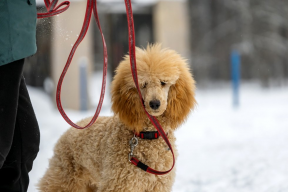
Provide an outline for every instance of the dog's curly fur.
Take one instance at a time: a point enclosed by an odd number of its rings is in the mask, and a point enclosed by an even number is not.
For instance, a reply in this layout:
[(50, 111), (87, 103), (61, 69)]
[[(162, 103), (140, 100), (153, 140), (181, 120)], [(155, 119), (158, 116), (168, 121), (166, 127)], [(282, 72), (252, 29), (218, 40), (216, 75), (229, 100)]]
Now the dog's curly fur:
[[(115, 114), (113, 117), (99, 117), (95, 124), (89, 128), (84, 130), (79, 130), (71, 128), (60, 138), (54, 149), (54, 155), (50, 161), (49, 168), (39, 183), (38, 187), (40, 191), (51, 192), (86, 192), (90, 191), (99, 192), (166, 192), (171, 191), (175, 176), (175, 168), (169, 173), (165, 175), (159, 176), (147, 173), (128, 162), (128, 153), (130, 152), (129, 141), (135, 132), (156, 130), (146, 116), (133, 81), (131, 73), (129, 55), (127, 55), (116, 70), (116, 74), (112, 83), (112, 109)], [(136, 53), (138, 78), (145, 107), (148, 113), (156, 117), (167, 134), (177, 157), (175, 143), (174, 130), (183, 122), (196, 103), (194, 96), (195, 87), (195, 83), (189, 70), (188, 65), (184, 59), (174, 51), (166, 49), (161, 49), (161, 45), (148, 45), (146, 50), (137, 48)], [(164, 171), (169, 169), (172, 164), (172, 159), (171, 152), (167, 150), (167, 146), (163, 139), (160, 138), (155, 140), (149, 140), (139, 139), (139, 144), (135, 149), (134, 154), (138, 159), (152, 168), (157, 170)], [(160, 106), (156, 109), (152, 109), (150, 102), (156, 100), (160, 101)], [(87, 125), (91, 118), (82, 120), (78, 124), (81, 126)]]

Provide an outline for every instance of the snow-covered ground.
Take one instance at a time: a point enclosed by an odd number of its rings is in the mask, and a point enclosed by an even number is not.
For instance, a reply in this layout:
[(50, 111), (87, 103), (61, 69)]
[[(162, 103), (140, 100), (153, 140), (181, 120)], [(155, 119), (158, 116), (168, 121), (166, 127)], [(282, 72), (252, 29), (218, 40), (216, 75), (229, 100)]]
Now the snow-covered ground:
[[(288, 192), (288, 87), (283, 88), (262, 89), (256, 84), (245, 84), (241, 87), (240, 106), (237, 110), (232, 107), (231, 89), (229, 85), (219, 87), (215, 85), (213, 89), (198, 89), (196, 93), (198, 105), (185, 124), (176, 131), (179, 156), (176, 166), (177, 172), (176, 181), (172, 192)], [(31, 98), (41, 130), (41, 142), (40, 151), (30, 174), (30, 183), (29, 192), (37, 192), (35, 185), (48, 166), (48, 160), (53, 154), (52, 149), (59, 137), (69, 126), (62, 118), (50, 99), (42, 90), (29, 87)], [(67, 114), (71, 117), (74, 122), (92, 115), (95, 111), (81, 112), (67, 110)], [(107, 95), (100, 115), (112, 115), (110, 108), (109, 95)], [(92, 95), (98, 95), (100, 87), (95, 84)], [(95, 82), (98, 78), (93, 78)]]

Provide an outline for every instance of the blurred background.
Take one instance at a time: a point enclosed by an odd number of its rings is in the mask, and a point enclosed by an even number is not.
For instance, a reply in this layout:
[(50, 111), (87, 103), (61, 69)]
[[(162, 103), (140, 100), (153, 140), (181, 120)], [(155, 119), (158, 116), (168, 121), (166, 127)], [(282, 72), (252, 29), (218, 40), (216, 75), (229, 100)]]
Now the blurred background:
[[(164, 48), (168, 47), (175, 50), (187, 59), (197, 84), (196, 98), (199, 103), (193, 113), (176, 133), (180, 156), (177, 162), (177, 178), (172, 192), (214, 192), (288, 191), (288, 167), (287, 163), (288, 153), (288, 1), (278, 0), (132, 0), (135, 28), (136, 46), (144, 48), (150, 43), (161, 43)], [(31, 173), (31, 184), (29, 191), (36, 191), (35, 184), (44, 173), (54, 145), (59, 137), (69, 126), (62, 118), (55, 107), (55, 93), (58, 80), (72, 47), (79, 35), (85, 15), (86, 0), (71, 0), (71, 7), (65, 12), (51, 18), (37, 20), (37, 53), (26, 60), (24, 72), (41, 130), (41, 148)], [(74, 121), (93, 115), (99, 100), (102, 79), (103, 53), (101, 37), (93, 16), (90, 27), (85, 38), (78, 48), (64, 81), (61, 96), (63, 106)], [(101, 115), (111, 115), (109, 87), (116, 68), (124, 55), (128, 53), (128, 34), (125, 4), (123, 0), (98, 0), (99, 17), (108, 48), (108, 77), (106, 93)], [(37, 12), (46, 12), (43, 0), (37, 0)]]

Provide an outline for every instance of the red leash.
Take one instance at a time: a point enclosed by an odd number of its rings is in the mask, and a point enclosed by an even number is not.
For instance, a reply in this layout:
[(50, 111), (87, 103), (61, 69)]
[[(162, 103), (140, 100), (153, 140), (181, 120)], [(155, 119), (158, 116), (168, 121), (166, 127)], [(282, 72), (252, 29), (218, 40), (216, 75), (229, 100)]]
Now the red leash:
[[(107, 69), (108, 58), (106, 44), (102, 31), (99, 20), (97, 11), (97, 7), (96, 0), (87, 0), (86, 12), (82, 28), (78, 38), (73, 46), (63, 70), (60, 76), (57, 86), (56, 97), (56, 101), (57, 107), (59, 111), (68, 124), (78, 129), (83, 129), (89, 127), (94, 124), (101, 110), (102, 104), (104, 99), (106, 83)], [(66, 72), (67, 72), (73, 58), (75, 52), (77, 48), (81, 42), (84, 38), (88, 30), (90, 23), (92, 12), (94, 12), (94, 16), (102, 38), (103, 46), (103, 55), (104, 59), (103, 64), (103, 74), (102, 83), (101, 94), (97, 108), (95, 114), (91, 120), (86, 126), (82, 127), (72, 122), (66, 114), (62, 106), (61, 101), (61, 91), (62, 85)], [(44, 0), (46, 8), (48, 12), (46, 13), (41, 13), (37, 14), (37, 18), (43, 18), (53, 16), (63, 12), (69, 8), (70, 2), (66, 1), (62, 3), (56, 7), (58, 0), (53, 0), (51, 3), (50, 0)], [(63, 8), (60, 8), (65, 5), (67, 5)]]
[[(69, 1), (65, 1), (61, 3), (56, 7), (55, 7), (57, 4), (58, 0), (52, 0), (52, 2), (49, 1), (51, 0), (44, 0), (47, 11), (46, 13), (39, 13), (37, 14), (37, 18), (44, 18), (53, 16), (61, 13), (65, 11), (69, 8), (70, 4), (70, 2)], [(65, 6), (64, 8), (60, 8), (64, 6)]]
[(130, 161), (136, 166), (150, 173), (157, 175), (163, 175), (169, 173), (173, 168), (175, 164), (175, 159), (173, 150), (171, 145), (163, 129), (156, 118), (150, 115), (146, 110), (144, 104), (142, 100), (142, 97), (138, 83), (137, 70), (136, 64), (135, 47), (135, 38), (134, 25), (132, 8), (131, 4), (131, 0), (125, 0), (127, 18), (129, 35), (129, 46), (130, 60), (131, 70), (133, 77), (134, 82), (138, 91), (139, 97), (141, 101), (143, 108), (144, 109), (146, 114), (156, 129), (157, 129), (161, 136), (164, 140), (171, 151), (173, 158), (173, 164), (171, 168), (169, 170), (165, 171), (159, 171), (155, 170), (144, 164), (140, 161), (134, 157), (132, 157)]
[[(59, 79), (57, 87), (56, 98), (57, 106), (59, 111), (68, 124), (78, 129), (83, 129), (93, 125), (97, 118), (101, 110), (105, 92), (106, 81), (107, 71), (107, 64), (108, 60), (106, 44), (105, 41), (100, 24), (97, 11), (97, 0), (87, 0), (86, 12), (85, 17), (82, 28), (80, 34), (71, 51), (68, 58), (65, 66)], [(101, 35), (102, 37), (104, 62), (103, 63), (103, 74), (101, 94), (97, 108), (95, 113), (91, 121), (84, 127), (79, 126), (71, 121), (65, 112), (62, 106), (61, 101), (61, 89), (63, 80), (73, 58), (73, 56), (78, 46), (84, 38), (86, 34), (89, 27), (92, 11), (94, 14), (94, 16)], [(164, 140), (171, 151), (173, 158), (173, 165), (169, 170), (165, 171), (159, 171), (155, 170), (144, 164), (136, 158), (132, 156), (130, 160), (131, 163), (147, 172), (157, 175), (163, 175), (169, 173), (173, 168), (175, 164), (175, 159), (173, 150), (171, 145), (163, 129), (155, 117), (151, 116), (146, 110), (142, 101), (142, 97), (138, 83), (137, 70), (136, 64), (135, 49), (135, 37), (133, 15), (131, 3), (131, 0), (125, 0), (127, 18), (129, 34), (129, 46), (130, 60), (131, 70), (134, 82), (138, 91), (139, 97), (146, 114), (154, 126), (158, 131), (160, 135)], [(58, 1), (59, 0), (53, 0), (51, 3), (50, 0), (44, 0), (48, 13), (43, 13), (37, 14), (37, 18), (43, 18), (52, 16), (63, 12), (69, 8), (70, 2), (66, 1), (55, 7)], [(65, 7), (60, 9), (63, 5), (67, 5)]]
[[(83, 129), (89, 127), (94, 124), (101, 110), (102, 105), (104, 98), (106, 84), (107, 68), (108, 58), (106, 44), (102, 31), (99, 20), (97, 11), (97, 7), (96, 0), (87, 0), (86, 12), (85, 17), (82, 28), (80, 34), (71, 51), (65, 66), (59, 79), (57, 87), (56, 97), (56, 101), (58, 109), (61, 114), (68, 124), (78, 129)], [(102, 84), (101, 93), (98, 105), (95, 113), (93, 117), (89, 123), (86, 126), (82, 127), (72, 122), (66, 114), (62, 106), (61, 101), (61, 92), (62, 84), (63, 80), (73, 58), (73, 56), (78, 46), (84, 38), (86, 34), (90, 24), (90, 21), (92, 12), (94, 12), (94, 16), (97, 23), (98, 28), (102, 37), (103, 49), (103, 55), (104, 59), (103, 64), (103, 73)]]

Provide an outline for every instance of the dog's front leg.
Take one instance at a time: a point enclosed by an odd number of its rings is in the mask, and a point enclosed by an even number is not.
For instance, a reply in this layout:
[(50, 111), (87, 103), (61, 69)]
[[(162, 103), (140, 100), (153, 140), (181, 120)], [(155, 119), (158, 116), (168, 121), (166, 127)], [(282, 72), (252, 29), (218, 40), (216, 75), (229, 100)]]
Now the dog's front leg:
[(171, 192), (175, 177), (175, 169), (169, 173), (165, 175), (156, 176), (157, 180), (150, 185), (148, 190), (144, 191), (147, 192)]
[(165, 186), (163, 183), (157, 183), (154, 188), (150, 189), (152, 190), (147, 190), (144, 192), (171, 192), (172, 190), (172, 185), (169, 183), (168, 182)]
[(102, 188), (97, 189), (97, 192), (145, 192), (144, 186), (132, 187), (131, 184), (121, 183), (122, 184), (118, 183), (111, 183), (110, 185)]
[(103, 179), (102, 182), (98, 183), (100, 184), (98, 190), (97, 188), (97, 192), (145, 192), (145, 189), (147, 189), (147, 184), (145, 183), (143, 183), (143, 178), (141, 179), (136, 176), (132, 177), (134, 178), (126, 177), (118, 178), (107, 180), (108, 179)]

